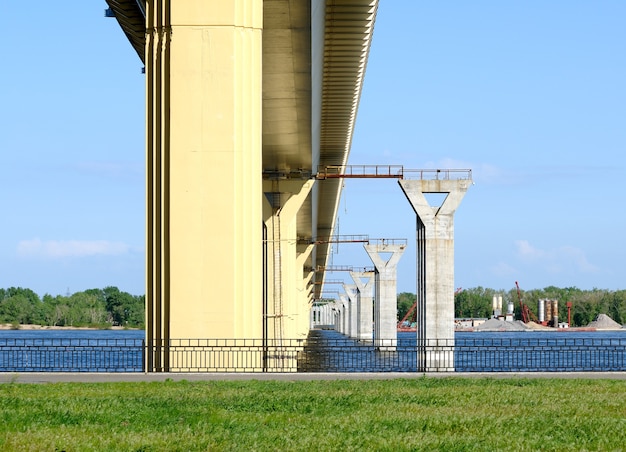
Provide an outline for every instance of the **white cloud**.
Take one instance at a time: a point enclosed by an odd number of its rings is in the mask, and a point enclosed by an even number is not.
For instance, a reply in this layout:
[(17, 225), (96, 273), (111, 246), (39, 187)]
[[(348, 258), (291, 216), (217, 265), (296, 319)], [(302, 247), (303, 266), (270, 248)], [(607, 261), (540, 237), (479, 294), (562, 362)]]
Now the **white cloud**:
[(517, 240), (515, 243), (518, 257), (526, 261), (538, 266), (551, 273), (560, 273), (571, 267), (582, 273), (595, 273), (599, 271), (599, 268), (589, 262), (583, 250), (569, 245), (547, 250), (537, 248), (532, 245), (526, 240)]
[(597, 272), (599, 269), (588, 261), (583, 251), (577, 248), (569, 246), (563, 246), (560, 250), (564, 257), (569, 257), (576, 265), (582, 272), (591, 273)]
[(57, 241), (53, 240), (45, 241), (36, 238), (34, 239), (20, 241), (17, 246), (17, 256), (23, 258), (46, 258), (51, 259), (73, 257), (83, 257), (101, 255), (120, 255), (128, 253), (130, 248), (127, 244), (120, 242), (114, 242), (102, 240), (84, 241), (79, 240)]
[(518, 274), (520, 270), (518, 270), (509, 264), (505, 262), (499, 262), (492, 266), (491, 269), (492, 273), (498, 276), (506, 276), (506, 277)]
[(548, 257), (548, 253), (542, 250), (538, 249), (534, 247), (526, 240), (517, 240), (515, 243), (517, 249), (518, 255), (524, 259), (542, 259)]

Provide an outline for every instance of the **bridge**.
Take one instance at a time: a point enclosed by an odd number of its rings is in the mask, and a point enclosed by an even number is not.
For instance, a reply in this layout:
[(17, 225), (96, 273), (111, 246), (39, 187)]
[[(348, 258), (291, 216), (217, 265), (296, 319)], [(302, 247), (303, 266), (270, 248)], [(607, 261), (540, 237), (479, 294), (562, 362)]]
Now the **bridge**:
[[(201, 0), (108, 0), (107, 16), (115, 18), (145, 66), (146, 81), (147, 241), (147, 370), (169, 370), (181, 367), (170, 360), (169, 341), (182, 338), (249, 339), (266, 341), (299, 340), (307, 337), (313, 300), (320, 299), (335, 227), (343, 177), (404, 177), (404, 169), (346, 171), (379, 0), (224, 0), (209, 2)], [(404, 180), (403, 189), (419, 213), (421, 188)], [(423, 187), (440, 192), (458, 191), (453, 180), (434, 180)], [(428, 209), (430, 225), (436, 216)]]

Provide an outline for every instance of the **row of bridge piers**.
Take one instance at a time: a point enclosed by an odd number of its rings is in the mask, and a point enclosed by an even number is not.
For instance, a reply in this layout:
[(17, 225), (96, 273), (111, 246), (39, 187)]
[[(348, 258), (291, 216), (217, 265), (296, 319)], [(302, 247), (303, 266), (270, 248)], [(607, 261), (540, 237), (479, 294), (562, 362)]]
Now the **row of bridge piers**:
[[(227, 349), (220, 348), (219, 361), (225, 364), (220, 368), (235, 371), (258, 370), (280, 372), (298, 370), (298, 356), (307, 346), (307, 334), (293, 334), (314, 329), (334, 329), (348, 338), (372, 346), (377, 352), (394, 353), (398, 347), (397, 312), (397, 266), (408, 246), (407, 239), (352, 239), (361, 242), (374, 267), (324, 268), (318, 270), (324, 277), (317, 281), (313, 280), (315, 271), (304, 271), (306, 278), (300, 278), (294, 269), (305, 268), (305, 260), (315, 247), (315, 242), (298, 243), (295, 213), (308, 195), (314, 180), (299, 184), (301, 189), (292, 193), (288, 200), (266, 195), (265, 243), (266, 283), (263, 336), (254, 338), (244, 360), (238, 353), (238, 338), (226, 339)], [(469, 178), (442, 180), (420, 179), (415, 180), (399, 179), (399, 185), (416, 214), (416, 307), (417, 370), (427, 372), (454, 371), (454, 214), (471, 183)], [(147, 354), (148, 371), (179, 371), (196, 367), (182, 349), (171, 348), (172, 339), (147, 342), (157, 346)], [(313, 298), (314, 293), (323, 293), (324, 285), (341, 283), (344, 291), (334, 300)], [(349, 271), (353, 284), (325, 279), (328, 274), (338, 270)], [(446, 194), (440, 206), (430, 206), (425, 195), (430, 193)], [(314, 285), (322, 285), (320, 292), (314, 289)], [(308, 291), (309, 297), (301, 296)]]
[[(456, 180), (400, 180), (399, 184), (416, 214), (417, 313), (416, 330), (418, 349), (418, 371), (453, 371), (454, 314), (454, 214), (468, 188), (469, 179)], [(378, 351), (393, 352), (397, 348), (397, 265), (406, 248), (406, 244), (389, 243), (382, 241), (375, 244), (365, 244), (364, 248), (374, 265), (373, 271), (349, 271), (354, 284), (343, 284), (344, 293), (334, 300), (321, 300), (313, 305), (310, 317), (311, 328), (334, 329), (347, 337), (361, 342), (372, 343)], [(446, 197), (440, 206), (431, 206), (424, 195), (429, 193), (445, 193)]]

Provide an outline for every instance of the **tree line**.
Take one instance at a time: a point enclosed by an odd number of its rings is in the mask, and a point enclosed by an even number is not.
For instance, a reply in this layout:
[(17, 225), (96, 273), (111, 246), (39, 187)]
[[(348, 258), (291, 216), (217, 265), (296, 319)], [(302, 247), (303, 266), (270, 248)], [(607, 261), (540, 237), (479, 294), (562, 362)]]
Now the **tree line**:
[[(30, 289), (13, 287), (6, 289), (0, 289), (0, 323), (17, 325), (24, 324), (34, 324), (44, 326), (94, 327), (105, 328), (116, 326), (135, 328), (145, 328), (145, 296), (132, 295), (111, 286), (103, 289), (91, 289), (65, 296), (59, 295), (54, 297), (48, 294), (41, 298)], [(582, 290), (574, 287), (562, 288), (551, 286), (543, 289), (520, 290), (521, 301), (527, 305), (532, 313), (538, 317), (537, 308), (539, 299), (555, 299), (559, 301), (559, 318), (565, 321), (567, 317), (567, 301), (572, 303), (571, 318), (572, 326), (586, 326), (600, 314), (606, 314), (620, 324), (626, 324), (626, 290), (613, 291), (600, 289)], [(492, 313), (492, 300), (494, 295), (503, 295), (503, 312), (506, 312), (508, 302), (512, 301), (515, 307), (515, 319), (521, 319), (521, 308), (516, 287), (507, 291), (485, 288), (479, 287), (460, 290), (455, 295), (455, 317), (489, 318)], [(404, 292), (398, 295), (398, 319), (402, 319), (407, 312), (416, 301), (416, 294)]]
[[(582, 290), (574, 287), (562, 288), (551, 286), (542, 289), (520, 290), (520, 296), (522, 301), (536, 317), (539, 317), (537, 311), (539, 299), (558, 299), (559, 319), (567, 321), (567, 303), (571, 301), (571, 326), (585, 326), (594, 320), (600, 314), (606, 314), (620, 324), (626, 324), (626, 290), (613, 291), (600, 289)], [(513, 302), (515, 309), (515, 319), (521, 319), (521, 307), (516, 287), (506, 291), (480, 287), (459, 290), (455, 295), (455, 317), (462, 318), (489, 318), (492, 314), (492, 301), (494, 295), (501, 295), (503, 300), (503, 312), (506, 312), (509, 300)], [(402, 319), (406, 313), (415, 302), (416, 294), (404, 292), (398, 295), (398, 318)]]
[(103, 289), (91, 289), (65, 296), (58, 295), (54, 297), (48, 294), (40, 298), (36, 293), (29, 289), (12, 287), (7, 289), (0, 289), (0, 323), (11, 324), (17, 327), (24, 324), (32, 324), (44, 326), (89, 327), (108, 328), (114, 326), (119, 326), (131, 328), (144, 328), (145, 320), (145, 295), (137, 296), (121, 291), (116, 287), (107, 287)]

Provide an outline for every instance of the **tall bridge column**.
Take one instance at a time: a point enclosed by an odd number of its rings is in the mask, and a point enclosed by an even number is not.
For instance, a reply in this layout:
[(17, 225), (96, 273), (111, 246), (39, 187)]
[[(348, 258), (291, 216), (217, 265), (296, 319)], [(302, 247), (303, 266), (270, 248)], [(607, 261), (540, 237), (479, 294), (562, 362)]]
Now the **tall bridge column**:
[(309, 259), (314, 248), (314, 244), (304, 245), (297, 245), (296, 272), (296, 288), (297, 298), (296, 317), (297, 325), (295, 338), (306, 338), (310, 329), (308, 320), (312, 307), (310, 292), (311, 282), (314, 275), (314, 271), (305, 272), (306, 262)]
[[(376, 349), (388, 351), (395, 351), (397, 344), (397, 264), (407, 246), (381, 243), (364, 245), (365, 249), (375, 266), (375, 288), (374, 311), (374, 342)], [(379, 253), (392, 253), (386, 262)]]
[(314, 314), (312, 326), (313, 328), (318, 327), (324, 325), (328, 325), (332, 324), (327, 317), (328, 309), (326, 305), (322, 305), (314, 303), (312, 310)]
[[(417, 215), (417, 328), (418, 352), (418, 371), (454, 371), (454, 213), (468, 190), (469, 182), (466, 178), (460, 180), (400, 180), (399, 184)], [(447, 195), (440, 207), (430, 206), (424, 193), (443, 193)]]
[(312, 306), (309, 316), (309, 321), (310, 329), (314, 329), (318, 323), (317, 318), (318, 318), (319, 308), (316, 306)]
[(339, 299), (336, 303), (337, 317), (337, 331), (342, 334), (346, 334), (346, 322), (345, 320), (346, 316), (346, 312), (347, 300), (345, 295), (339, 294)]
[(352, 271), (350, 274), (358, 290), (357, 319), (357, 333), (356, 338), (361, 341), (373, 341), (373, 298), (374, 272), (356, 272)]
[(268, 338), (275, 339), (293, 339), (297, 337), (299, 323), (295, 320), (297, 316), (306, 315), (307, 310), (299, 311), (304, 307), (299, 303), (305, 296), (299, 297), (297, 287), (301, 285), (304, 260), (298, 265), (297, 238), (297, 214), (310, 192), (315, 180), (263, 180), (265, 199), (263, 212), (266, 228), (266, 284), (267, 326)]
[(337, 312), (338, 306), (336, 302), (328, 303), (324, 305), (323, 325), (334, 326), (336, 330), (338, 330), (337, 325), (338, 325), (337, 318)]
[(348, 314), (348, 329), (347, 333), (348, 337), (353, 338), (357, 338), (358, 318), (358, 290), (356, 285), (342, 284), (347, 297), (349, 305)]
[(153, 0), (146, 2), (146, 26), (147, 178), (147, 301), (146, 324), (148, 345), (159, 344), (147, 357), (147, 370), (152, 371), (174, 370), (166, 350), (160, 347), (172, 338), (260, 338), (262, 334), (262, 244), (261, 211), (262, 185), (262, 48), (263, 0), (222, 0), (218, 2)]

